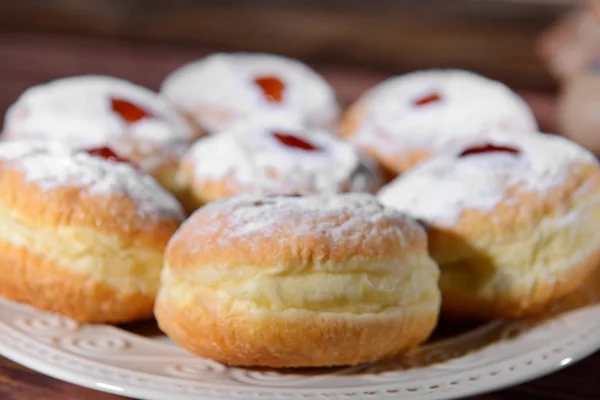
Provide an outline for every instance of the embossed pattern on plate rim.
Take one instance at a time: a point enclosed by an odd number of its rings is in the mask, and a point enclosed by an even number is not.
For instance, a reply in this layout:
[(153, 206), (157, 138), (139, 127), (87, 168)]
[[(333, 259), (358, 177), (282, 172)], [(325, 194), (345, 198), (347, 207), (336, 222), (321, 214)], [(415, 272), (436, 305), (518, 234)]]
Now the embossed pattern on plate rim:
[[(102, 325), (81, 325), (64, 318), (0, 299), (0, 354), (35, 370), (72, 383), (120, 395), (151, 400), (165, 399), (176, 400), (270, 399), (345, 399), (349, 400), (398, 399), (442, 400), (484, 392), (538, 377), (585, 357), (600, 348), (600, 304), (596, 304), (540, 322), (538, 326), (523, 328), (528, 322), (494, 323), (501, 326), (498, 341), (460, 357), (445, 362), (408, 369), (379, 372), (376, 365), (332, 370), (325, 374), (284, 374), (226, 367), (214, 362), (189, 355), (176, 347), (114, 328)], [(425, 347), (423, 351), (445, 351), (435, 347), (452, 345), (452, 338)], [(147, 370), (150, 359), (156, 369)], [(525, 330), (512, 339), (513, 331)], [(179, 364), (172, 364), (167, 360), (178, 360)], [(70, 349), (65, 342), (76, 347)]]

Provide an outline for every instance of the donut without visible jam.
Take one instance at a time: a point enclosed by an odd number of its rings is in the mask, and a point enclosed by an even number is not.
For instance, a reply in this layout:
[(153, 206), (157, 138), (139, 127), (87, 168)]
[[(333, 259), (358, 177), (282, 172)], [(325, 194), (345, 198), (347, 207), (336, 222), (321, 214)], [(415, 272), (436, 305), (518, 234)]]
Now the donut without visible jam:
[(418, 223), (396, 211), (381, 206), (373, 196), (365, 194), (345, 194), (329, 196), (242, 196), (214, 202), (198, 210), (182, 226), (169, 243), (155, 312), (160, 328), (175, 341), (193, 353), (231, 365), (281, 367), (309, 367), (356, 364), (373, 361), (407, 351), (425, 340), (436, 326), (439, 307), (438, 269), (427, 253), (425, 233)]

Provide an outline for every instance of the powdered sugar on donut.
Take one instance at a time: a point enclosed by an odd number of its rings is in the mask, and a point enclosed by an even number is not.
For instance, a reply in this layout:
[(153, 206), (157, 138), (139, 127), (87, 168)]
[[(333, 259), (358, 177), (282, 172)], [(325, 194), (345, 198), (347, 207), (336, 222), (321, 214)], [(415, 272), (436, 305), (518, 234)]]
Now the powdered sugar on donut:
[[(176, 105), (196, 119), (199, 124), (211, 132), (220, 131), (227, 128), (231, 123), (259, 114), (295, 115), (310, 127), (330, 129), (340, 112), (333, 90), (325, 80), (303, 63), (285, 57), (259, 53), (217, 53), (195, 62), (185, 65), (168, 76), (162, 85), (161, 92)], [(284, 86), (281, 102), (269, 102), (255, 80), (261, 77), (276, 77)]]
[(126, 196), (132, 199), (136, 204), (139, 215), (144, 218), (172, 218), (183, 219), (184, 214), (180, 205), (174, 197), (159, 186), (153, 178), (137, 171), (127, 164), (108, 161), (98, 157), (91, 156), (86, 152), (72, 149), (62, 143), (35, 141), (13, 141), (0, 143), (0, 160), (5, 167), (11, 168), (22, 172), (27, 180), (38, 184), (41, 188), (49, 190), (60, 186), (73, 186), (82, 188), (92, 195), (103, 196)]
[(416, 149), (427, 149), (435, 153), (443, 150), (449, 145), (459, 145), (468, 143), (472, 137), (484, 134), (493, 128), (524, 133), (537, 131), (536, 121), (528, 105), (505, 85), (470, 72), (459, 70), (426, 70), (388, 79), (367, 92), (360, 101), (360, 105), (365, 108), (357, 129), (351, 139), (363, 146), (373, 147), (382, 152), (396, 155)]
[[(59, 79), (31, 88), (23, 93), (16, 103), (11, 106), (6, 114), (4, 130), (5, 137), (11, 139), (48, 139), (61, 141), (75, 148), (88, 148), (110, 146), (121, 155), (128, 156), (134, 147), (139, 154), (139, 147), (151, 148), (153, 151), (146, 151), (144, 157), (135, 160), (138, 165), (145, 170), (150, 170), (173, 156), (170, 148), (179, 148), (185, 144), (189, 144), (194, 138), (194, 131), (184, 118), (166, 101), (151, 91), (123, 80), (105, 76), (89, 75)], [(148, 112), (149, 115), (134, 122), (129, 122), (112, 109), (112, 99), (124, 100)]]
[(499, 131), (488, 134), (480, 139), (481, 143), (489, 143), (500, 146), (508, 146), (518, 150), (519, 154), (497, 152), (474, 154), (463, 157), (458, 157), (462, 149), (426, 162), (398, 178), (380, 191), (378, 197), (382, 203), (421, 219), (443, 226), (453, 226), (465, 209), (476, 209), (489, 212), (501, 202), (506, 202), (509, 188), (517, 186), (526, 191), (543, 192), (562, 184), (575, 162), (597, 163), (593, 155), (582, 147), (562, 137), (546, 134), (536, 134), (522, 135)]
[[(210, 181), (233, 183), (232, 191), (241, 186), (248, 192), (277, 194), (286, 193), (334, 193), (346, 191), (373, 191), (379, 184), (378, 170), (350, 144), (342, 141), (327, 132), (306, 129), (296, 124), (270, 123), (240, 123), (230, 130), (197, 141), (183, 159), (184, 170), (192, 171), (192, 176), (186, 179), (199, 184)], [(276, 135), (289, 135), (314, 147), (313, 151), (287, 145), (278, 140)]]
[[(373, 195), (353, 193), (330, 196), (315, 196), (297, 197), (248, 195), (235, 197), (210, 203), (199, 211), (206, 215), (215, 218), (206, 218), (215, 223), (200, 225), (198, 234), (215, 232), (219, 230), (227, 231), (224, 240), (240, 237), (246, 238), (272, 236), (285, 226), (292, 224), (295, 235), (315, 235), (329, 238), (334, 242), (352, 239), (353, 235), (362, 236), (367, 230), (372, 229), (369, 233), (374, 236), (383, 235), (392, 231), (405, 242), (404, 233), (397, 224), (391, 223), (384, 228), (374, 229), (374, 225), (383, 221), (400, 221), (402, 226), (409, 226), (420, 233), (420, 228), (417, 223), (405, 215), (391, 208), (382, 206)], [(340, 217), (346, 222), (340, 223)]]

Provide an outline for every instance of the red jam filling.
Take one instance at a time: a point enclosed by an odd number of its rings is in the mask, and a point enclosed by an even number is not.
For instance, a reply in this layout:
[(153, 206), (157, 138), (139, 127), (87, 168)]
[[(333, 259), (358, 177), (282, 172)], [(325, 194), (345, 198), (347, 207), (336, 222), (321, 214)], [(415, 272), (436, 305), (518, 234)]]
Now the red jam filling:
[(115, 98), (111, 98), (111, 105), (113, 112), (118, 114), (128, 123), (134, 123), (144, 118), (153, 117), (151, 113), (145, 110), (133, 103), (129, 101), (123, 99)]
[(414, 105), (419, 107), (422, 106), (441, 101), (442, 97), (440, 93), (434, 92), (417, 99), (414, 101)]
[(262, 76), (264, 77), (259, 77), (254, 80), (254, 83), (258, 85), (261, 89), (266, 100), (271, 103), (276, 103), (281, 102), (285, 86), (283, 82), (277, 78), (272, 76)]
[(314, 145), (296, 136), (291, 135), (278, 132), (276, 132), (272, 135), (282, 144), (289, 147), (299, 149), (306, 151), (319, 151), (320, 149)]
[(92, 156), (102, 158), (112, 162), (121, 163), (129, 163), (129, 161), (125, 159), (120, 157), (115, 153), (108, 147), (103, 147), (97, 148), (87, 150), (88, 154)]
[(519, 150), (511, 147), (501, 146), (497, 146), (489, 144), (484, 145), (470, 148), (463, 151), (458, 157), (463, 157), (476, 154), (488, 153), (501, 152), (508, 153), (516, 155), (520, 154)]

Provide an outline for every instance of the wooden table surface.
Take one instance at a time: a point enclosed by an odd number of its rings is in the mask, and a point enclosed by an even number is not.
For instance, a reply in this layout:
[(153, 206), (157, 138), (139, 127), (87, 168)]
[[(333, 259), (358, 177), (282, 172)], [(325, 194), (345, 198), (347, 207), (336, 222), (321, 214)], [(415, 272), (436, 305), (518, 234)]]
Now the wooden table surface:
[[(0, 110), (4, 111), (26, 87), (57, 77), (87, 73), (103, 73), (122, 77), (152, 88), (157, 88), (162, 78), (175, 67), (207, 52), (192, 48), (179, 48), (145, 44), (138, 44), (95, 39), (12, 33), (4, 32), (0, 36)], [(600, 399), (600, 352), (555, 374), (495, 393), (474, 397), (479, 400), (524, 399), (595, 400)], [(118, 396), (93, 391), (50, 378), (20, 366), (0, 356), (0, 400), (117, 400)], [(374, 83), (386, 77), (389, 73), (329, 65), (321, 65), (316, 68), (327, 77), (337, 89), (342, 103), (347, 104)], [(553, 94), (525, 92), (524, 96), (532, 106), (544, 131), (551, 131), (555, 125), (555, 103)]]

